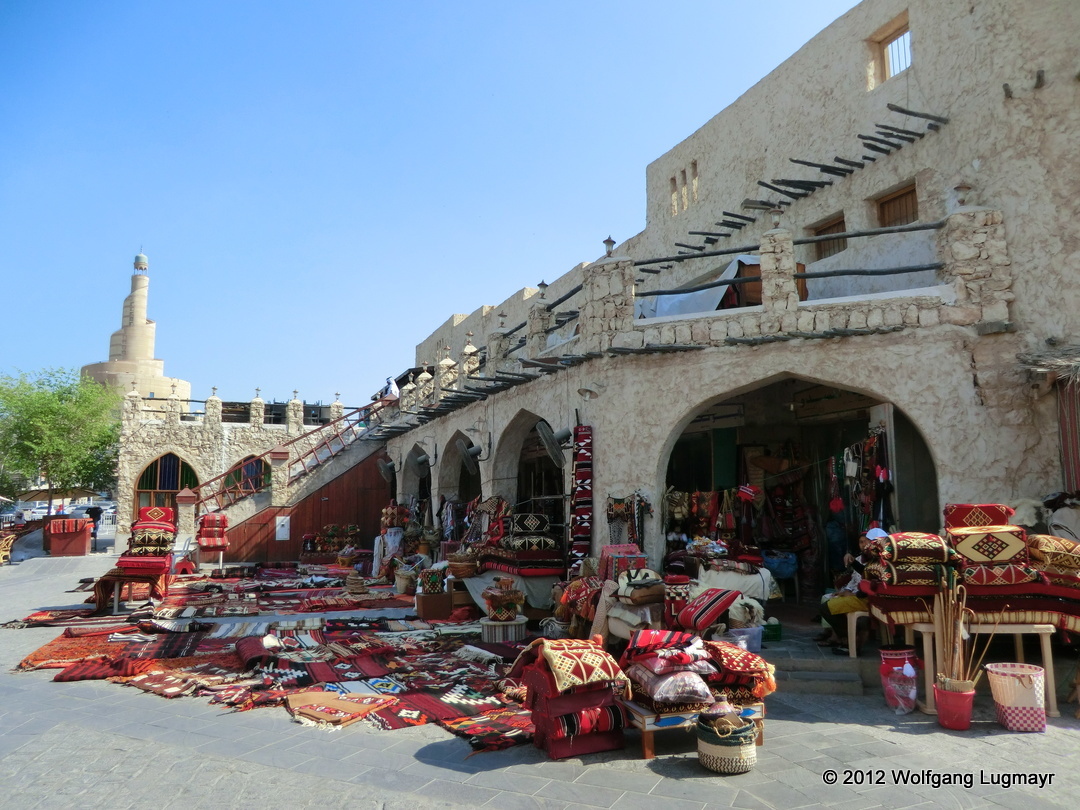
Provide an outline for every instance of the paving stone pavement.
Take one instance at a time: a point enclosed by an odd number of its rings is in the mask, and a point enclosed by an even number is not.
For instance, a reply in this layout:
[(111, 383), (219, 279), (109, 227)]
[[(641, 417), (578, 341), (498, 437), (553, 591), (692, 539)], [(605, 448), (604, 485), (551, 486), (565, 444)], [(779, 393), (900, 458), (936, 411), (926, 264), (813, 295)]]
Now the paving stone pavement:
[[(895, 716), (885, 707), (881, 694), (861, 697), (777, 693), (767, 699), (766, 735), (754, 771), (738, 776), (717, 776), (698, 765), (693, 733), (675, 729), (656, 734), (657, 758), (643, 761), (637, 732), (628, 732), (626, 750), (552, 762), (531, 745), (471, 756), (468, 745), (434, 725), (385, 733), (354, 726), (333, 733), (294, 724), (281, 708), (229, 715), (197, 698), (168, 700), (105, 682), (52, 683), (53, 671), (11, 672), (21, 658), (60, 633), (56, 628), (0, 629), (0, 807), (7, 808), (247, 808), (288, 805), (388, 809), (471, 806), (502, 810), (590, 808), (696, 810), (729, 807), (760, 810), (807, 808), (1018, 808), (1073, 807), (1079, 786), (1080, 723), (1067, 703), (1044, 734), (1011, 734), (994, 723), (992, 705), (979, 700), (970, 732), (948, 732), (924, 714)], [(38, 607), (77, 606), (86, 594), (70, 592), (80, 578), (100, 575), (112, 565), (112, 555), (53, 559), (30, 554), (20, 564), (0, 567), (0, 622), (22, 617)], [(1050, 774), (1051, 784), (1002, 786), (1002, 777), (1019, 773)], [(935, 784), (950, 774), (971, 780), (970, 786)]]

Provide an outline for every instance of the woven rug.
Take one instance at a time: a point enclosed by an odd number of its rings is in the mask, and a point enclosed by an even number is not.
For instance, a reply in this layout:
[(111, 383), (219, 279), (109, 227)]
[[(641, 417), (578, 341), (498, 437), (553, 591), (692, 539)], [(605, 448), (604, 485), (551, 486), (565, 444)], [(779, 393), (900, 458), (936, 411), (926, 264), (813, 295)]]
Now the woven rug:
[(132, 644), (128, 645), (123, 653), (124, 657), (138, 659), (176, 658), (195, 654), (198, 650), (199, 646), (205, 635), (202, 631), (192, 633), (175, 633), (163, 634), (151, 641)]
[(107, 657), (114, 658), (122, 655), (126, 645), (108, 641), (107, 637), (95, 636), (70, 638), (61, 636), (39, 648), (24, 658), (17, 667), (18, 670), (28, 670), (48, 668), (64, 668), (73, 663), (90, 659)]
[(378, 730), (388, 731), (417, 726), (435, 722), (434, 718), (421, 709), (403, 703), (399, 700), (392, 705), (373, 711), (363, 718), (362, 723)]
[(473, 716), (438, 721), (440, 725), (457, 736), (465, 738), (474, 751), (494, 751), (532, 742), (535, 730), (530, 711), (510, 706), (489, 711)]
[(410, 692), (399, 696), (401, 703), (408, 705), (429, 715), (435, 720), (447, 720), (455, 718), (479, 715), (486, 711), (505, 707), (505, 703), (496, 695), (489, 693), (483, 693), (465, 685), (458, 684), (442, 690), (437, 694), (429, 692)]
[(116, 616), (95, 616), (93, 607), (86, 609), (46, 610), (37, 611), (20, 620), (21, 626), (26, 627), (55, 626), (73, 626), (84, 627), (103, 626), (120, 622)]

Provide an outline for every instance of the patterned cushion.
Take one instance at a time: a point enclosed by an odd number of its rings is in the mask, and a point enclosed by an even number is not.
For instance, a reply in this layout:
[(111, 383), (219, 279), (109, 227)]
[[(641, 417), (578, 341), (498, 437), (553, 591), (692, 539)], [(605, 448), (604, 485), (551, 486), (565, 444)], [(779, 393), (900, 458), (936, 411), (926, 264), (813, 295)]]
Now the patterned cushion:
[(158, 536), (168, 534), (176, 535), (176, 528), (174, 524), (165, 522), (139, 521), (132, 525), (133, 534), (135, 532), (150, 536)]
[(1032, 558), (1057, 568), (1071, 570), (1080, 575), (1080, 543), (1073, 540), (1047, 535), (1031, 535), (1027, 539), (1029, 553)]
[(163, 522), (171, 525), (175, 525), (175, 513), (172, 508), (153, 506), (140, 508), (138, 516), (138, 522)]
[(521, 534), (528, 535), (541, 534), (548, 531), (549, 527), (549, 520), (546, 515), (533, 513), (523, 513), (512, 516), (511, 532), (514, 534)]
[(626, 544), (609, 544), (601, 548), (600, 557), (599, 576), (603, 579), (617, 579), (617, 572), (612, 573), (611, 560), (612, 555), (640, 554), (640, 548), (637, 544), (630, 543)]
[(1026, 565), (1008, 563), (997, 565), (983, 565), (967, 566), (962, 569), (962, 579), (965, 584), (995, 586), (1014, 585), (1035, 582), (1040, 579), (1039, 572)]
[(202, 515), (199, 519), (200, 527), (204, 529), (209, 528), (219, 528), (224, 529), (228, 527), (228, 518), (225, 514), (215, 513)]
[(946, 528), (955, 528), (1006, 525), (1016, 510), (1004, 504), (946, 504), (943, 511)]
[(918, 564), (895, 565), (888, 562), (867, 563), (863, 575), (867, 580), (884, 582), (893, 585), (918, 585), (937, 586), (944, 575), (945, 567), (938, 565)]
[(1061, 569), (1051, 566), (1047, 566), (1039, 564), (1038, 569), (1051, 585), (1080, 589), (1080, 572), (1073, 570), (1065, 569)]
[(691, 631), (704, 631), (718, 622), (720, 618), (742, 594), (740, 591), (712, 588), (706, 590), (689, 602), (679, 611), (677, 619), (678, 623), (683, 629)]
[(556, 680), (556, 684), (560, 692), (573, 687), (599, 682), (618, 682), (628, 686), (628, 680), (613, 657), (605, 651), (602, 645), (590, 640), (562, 639), (557, 640), (545, 639), (538, 642), (542, 645), (541, 653)]
[(1017, 526), (998, 525), (996, 526), (968, 527), (947, 530), (948, 537), (956, 551), (969, 563), (978, 565), (1012, 563), (1027, 565), (1029, 560), (1025, 529)]
[(516, 534), (508, 537), (503, 537), (497, 542), (500, 548), (515, 551), (557, 550), (562, 545), (558, 539), (541, 535), (531, 534)]
[[(881, 561), (896, 565), (919, 564), (923, 565), (950, 564), (958, 560), (958, 555), (943, 538), (937, 535), (917, 532), (899, 532), (875, 542), (874, 550)], [(872, 551), (870, 556), (874, 556)]]

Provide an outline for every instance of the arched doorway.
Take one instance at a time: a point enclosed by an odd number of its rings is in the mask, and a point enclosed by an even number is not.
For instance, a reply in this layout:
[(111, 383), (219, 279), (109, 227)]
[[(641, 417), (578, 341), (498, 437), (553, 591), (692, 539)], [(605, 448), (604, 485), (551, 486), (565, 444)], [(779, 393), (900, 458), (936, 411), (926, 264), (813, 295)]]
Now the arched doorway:
[[(938, 532), (940, 524), (936, 471), (932, 456), (916, 425), (896, 406), (870, 395), (789, 375), (735, 396), (716, 399), (695, 410), (674, 442), (666, 470), (665, 555), (672, 562), (689, 541), (699, 548), (708, 541), (719, 541), (710, 550), (728, 549), (730, 557), (751, 559), (762, 550), (794, 551), (798, 556), (800, 583), (808, 590), (828, 584), (849, 543), (871, 524), (890, 530)], [(739, 487), (754, 487), (741, 493), (750, 500), (739, 500)]]
[(565, 452), (549, 441), (545, 442), (540, 431), (545, 429), (549, 436), (555, 432), (545, 420), (538, 420), (524, 437), (518, 457), (517, 482), (517, 495), (514, 511), (520, 513), (535, 513), (547, 515), (551, 533), (564, 534), (566, 516), (564, 480)]
[(189, 464), (173, 453), (168, 453), (151, 462), (138, 477), (135, 489), (133, 520), (137, 518), (138, 512), (142, 507), (156, 506), (176, 509), (175, 499), (176, 493), (186, 488), (195, 489), (199, 483), (198, 478)]

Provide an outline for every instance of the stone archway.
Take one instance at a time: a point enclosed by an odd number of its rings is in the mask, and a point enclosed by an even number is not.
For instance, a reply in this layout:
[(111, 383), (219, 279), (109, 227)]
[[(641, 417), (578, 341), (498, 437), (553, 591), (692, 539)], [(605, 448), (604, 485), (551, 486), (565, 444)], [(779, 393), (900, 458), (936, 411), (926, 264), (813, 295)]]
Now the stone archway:
[(421, 443), (417, 442), (406, 454), (403, 463), (403, 468), (400, 472), (400, 493), (402, 498), (416, 497), (420, 501), (424, 501), (430, 498), (432, 494), (432, 476), (431, 457)]
[(195, 489), (199, 483), (198, 477), (191, 465), (174, 452), (168, 452), (158, 457), (146, 465), (136, 478), (133, 486), (132, 511), (131, 520), (136, 520), (140, 508), (151, 506), (157, 506), (176, 509), (175, 494), (186, 488)]
[(460, 446), (470, 447), (481, 446), (474, 443), (472, 435), (465, 431), (457, 431), (447, 441), (440, 456), (438, 466), (438, 493), (451, 501), (466, 503), (481, 495), (481, 472), (473, 473), (463, 459)]
[[(790, 374), (780, 374), (692, 404), (676, 422), (660, 454), (658, 477), (664, 489), (703, 494), (699, 501), (692, 497), (693, 516), (680, 524), (668, 518), (657, 539), (662, 545), (649, 551), (661, 557), (677, 545), (663, 539), (671, 531), (732, 539), (744, 544), (745, 511), (734, 529), (721, 527), (723, 510), (708, 493), (721, 493), (748, 483), (767, 490), (767, 508), (752, 513), (753, 544), (764, 546), (801, 545), (805, 525), (820, 560), (803, 578), (811, 586), (827, 574), (830, 565), (825, 540), (832, 522), (841, 524), (848, 536), (867, 526), (871, 520), (883, 520), (889, 529), (936, 532), (940, 526), (937, 474), (932, 452), (918, 427), (900, 408), (872, 393)], [(868, 479), (864, 470), (850, 482), (835, 459), (854, 444), (867, 448), (887, 471), (888, 483)], [(831, 511), (838, 495), (844, 509)], [(777, 525), (787, 526), (788, 532), (776, 532)], [(829, 470), (838, 471), (835, 485)]]

